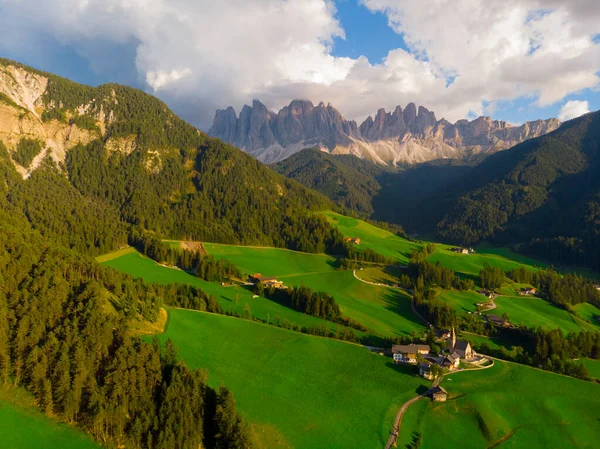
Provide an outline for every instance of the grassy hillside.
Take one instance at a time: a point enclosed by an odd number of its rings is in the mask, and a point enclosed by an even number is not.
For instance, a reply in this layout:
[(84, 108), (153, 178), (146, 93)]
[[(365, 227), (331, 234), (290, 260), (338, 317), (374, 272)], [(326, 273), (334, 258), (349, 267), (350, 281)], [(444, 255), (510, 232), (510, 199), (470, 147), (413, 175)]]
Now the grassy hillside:
[(50, 419), (35, 409), (22, 407), (5, 402), (0, 402), (0, 444), (3, 449), (28, 449), (33, 448), (56, 449), (97, 449), (101, 447), (82, 432)]
[(600, 360), (586, 359), (581, 360), (586, 367), (591, 378), (596, 379), (600, 381)]
[(334, 225), (346, 237), (359, 237), (361, 241), (357, 249), (369, 248), (388, 257), (392, 257), (397, 259), (402, 263), (408, 263), (411, 254), (413, 250), (422, 248), (420, 244), (408, 240), (397, 236), (387, 231), (360, 220), (341, 215), (334, 212), (329, 211), (324, 214), (330, 223)]
[(325, 255), (311, 254), (275, 248), (248, 247), (205, 243), (204, 246), (207, 252), (217, 259), (226, 258), (239, 267), (243, 272), (251, 274), (259, 272), (266, 276), (286, 276), (299, 274), (329, 272), (333, 271), (335, 266), (335, 258)]
[(498, 307), (489, 313), (500, 315), (507, 313), (510, 321), (514, 324), (518, 324), (523, 323), (529, 327), (536, 327), (540, 326), (547, 330), (559, 328), (566, 332), (579, 332), (584, 330), (599, 331), (600, 326), (589, 323), (568, 313), (566, 310), (559, 308), (540, 298), (524, 296), (505, 297), (504, 296), (494, 299)]
[[(111, 267), (137, 278), (141, 278), (150, 283), (168, 284), (173, 283), (189, 284), (200, 288), (209, 294), (213, 294), (223, 309), (233, 311), (243, 315), (246, 303), (250, 307), (252, 316), (264, 321), (268, 319), (272, 321), (277, 317), (282, 321), (287, 320), (291, 323), (308, 326), (325, 326), (331, 329), (335, 329), (340, 326), (330, 322), (298, 312), (261, 297), (253, 298), (251, 292), (247, 289), (235, 286), (224, 287), (217, 283), (207, 282), (180, 270), (162, 266), (136, 252), (127, 252), (122, 255), (117, 251), (117, 257), (111, 258), (109, 254), (99, 258), (105, 260), (101, 265)], [(357, 331), (357, 336), (363, 335)]]
[[(397, 336), (410, 334), (414, 331), (420, 332), (424, 329), (422, 324), (413, 313), (410, 306), (410, 296), (402, 291), (392, 288), (369, 285), (356, 279), (351, 271), (339, 271), (334, 269), (335, 259), (324, 255), (315, 255), (271, 248), (257, 248), (210, 244), (205, 244), (206, 251), (217, 258), (227, 258), (248, 273), (259, 272), (267, 276), (275, 276), (289, 286), (299, 286), (303, 284), (314, 290), (328, 292), (334, 297), (344, 315), (357, 321), (366, 326), (374, 333), (381, 336)], [(385, 232), (367, 224), (373, 229)]]
[(402, 447), (409, 442), (411, 433), (416, 430), (422, 434), (422, 449), (477, 449), (494, 447), (539, 449), (546, 448), (596, 448), (597, 437), (600, 433), (600, 385), (561, 376), (510, 363), (497, 361), (494, 367), (486, 370), (456, 373), (446, 377), (442, 384), (448, 390), (450, 397), (447, 403), (434, 403), (428, 400), (423, 400), (410, 407), (404, 418), (398, 446)]
[(421, 378), (406, 373), (407, 368), (396, 367), (389, 358), (374, 354), (359, 346), (300, 334), (238, 319), (190, 311), (171, 310), (168, 329), (161, 339), (171, 338), (179, 348), (179, 354), (190, 366), (207, 368), (209, 372), (209, 384), (213, 386), (226, 385), (234, 392), (239, 409), (253, 423), (257, 425), (257, 432), (274, 433), (282, 436), (292, 448), (378, 448), (384, 446), (398, 406), (415, 394), (416, 390), (423, 384)]

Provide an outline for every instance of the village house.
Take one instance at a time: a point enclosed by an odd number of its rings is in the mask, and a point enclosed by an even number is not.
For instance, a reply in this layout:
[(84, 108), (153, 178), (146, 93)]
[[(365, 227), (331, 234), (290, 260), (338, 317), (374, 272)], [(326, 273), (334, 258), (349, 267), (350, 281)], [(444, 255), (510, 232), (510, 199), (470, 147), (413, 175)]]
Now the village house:
[(469, 249), (465, 248), (454, 247), (456, 248), (451, 248), (451, 251), (454, 252), (462, 254), (469, 254)]
[(493, 324), (498, 327), (505, 327), (507, 324), (507, 320), (501, 316), (490, 314), (491, 315), (486, 315), (487, 320)]
[(433, 374), (431, 370), (431, 367), (429, 363), (420, 363), (419, 366), (419, 375), (424, 378), (429, 380), (433, 380)]
[(265, 287), (284, 288), (283, 282), (278, 280), (274, 277), (266, 277), (261, 279), (261, 281)]
[(256, 273), (252, 275), (249, 275), (248, 280), (250, 283), (257, 284), (260, 282), (261, 282), (262, 276), (262, 274), (260, 273)]
[(393, 345), (392, 350), (393, 358), (395, 363), (417, 363), (417, 354), (425, 355), (429, 354), (430, 349), (430, 345), (414, 344), (408, 345)]
[(460, 357), (458, 353), (454, 351), (450, 354), (446, 356), (442, 362), (441, 366), (450, 370), (458, 368), (460, 363)]
[(598, 290), (600, 291), (600, 285), (599, 284), (595, 284), (594, 287)]
[(529, 288), (522, 288), (519, 293), (521, 295), (535, 295), (537, 290), (533, 287)]
[(359, 245), (361, 240), (357, 237), (353, 238), (352, 237), (348, 237), (344, 240), (347, 242), (354, 244)]
[(447, 400), (448, 393), (447, 392), (444, 388), (440, 386), (436, 386), (429, 390), (429, 395), (433, 401), (444, 402)]
[(493, 292), (487, 289), (481, 289), (477, 291), (477, 292), (485, 296), (489, 299), (492, 299), (493, 297)]

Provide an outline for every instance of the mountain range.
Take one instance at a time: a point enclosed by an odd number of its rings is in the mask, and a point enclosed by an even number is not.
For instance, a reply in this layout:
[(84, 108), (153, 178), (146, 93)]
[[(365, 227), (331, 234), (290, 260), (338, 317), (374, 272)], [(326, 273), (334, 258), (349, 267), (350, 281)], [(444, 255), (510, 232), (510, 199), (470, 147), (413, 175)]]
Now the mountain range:
[(252, 106), (245, 105), (238, 116), (232, 107), (217, 111), (209, 134), (242, 149), (265, 163), (278, 162), (305, 148), (317, 148), (333, 154), (351, 154), (379, 164), (417, 163), (438, 159), (462, 159), (481, 154), (491, 154), (511, 147), (527, 139), (545, 134), (559, 127), (561, 122), (557, 119), (537, 120), (518, 126), (486, 117), (480, 117), (472, 121), (460, 120), (453, 124), (444, 119), (438, 120), (433, 112), (421, 106), (410, 103), (403, 109), (398, 105), (392, 113), (380, 108), (374, 118), (370, 116), (359, 126), (354, 120), (347, 120), (330, 104), (320, 103), (316, 106), (305, 100), (295, 100), (276, 113), (270, 111), (259, 100), (254, 100)]

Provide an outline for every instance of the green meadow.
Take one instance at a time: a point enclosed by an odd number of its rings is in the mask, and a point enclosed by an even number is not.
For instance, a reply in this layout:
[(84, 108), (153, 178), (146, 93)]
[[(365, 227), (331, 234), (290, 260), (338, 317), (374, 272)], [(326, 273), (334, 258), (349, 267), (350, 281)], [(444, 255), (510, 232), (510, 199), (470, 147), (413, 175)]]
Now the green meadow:
[(586, 330), (598, 331), (598, 326), (589, 323), (571, 314), (564, 309), (559, 308), (540, 298), (529, 296), (518, 296), (510, 297), (502, 296), (495, 299), (497, 308), (489, 312), (490, 314), (501, 315), (507, 313), (510, 322), (516, 325), (523, 323), (529, 327), (541, 327), (547, 330), (559, 328), (565, 333), (572, 332), (578, 332)]
[(167, 331), (160, 337), (163, 342), (170, 337), (179, 349), (179, 355), (192, 367), (207, 368), (209, 375), (209, 384), (215, 387), (225, 385), (233, 391), (240, 411), (252, 423), (255, 433), (264, 437), (265, 447), (324, 448), (380, 448), (384, 446), (399, 406), (424, 387), (423, 379), (411, 373), (411, 368), (394, 365), (391, 358), (372, 353), (360, 346), (306, 335), (240, 319), (191, 311), (171, 310)]
[(600, 360), (588, 359), (581, 359), (580, 361), (585, 365), (591, 378), (595, 379), (600, 380)]
[(589, 323), (595, 325), (597, 330), (600, 331), (600, 309), (593, 305), (589, 303), (581, 303), (572, 307), (577, 315), (584, 320)]
[[(303, 284), (316, 291), (324, 291), (334, 296), (343, 314), (363, 324), (375, 334), (381, 336), (395, 336), (411, 334), (415, 331), (419, 332), (424, 329), (422, 324), (413, 313), (410, 304), (410, 296), (405, 292), (388, 287), (370, 285), (355, 278), (352, 271), (340, 271), (334, 269), (334, 259), (330, 256), (310, 254), (272, 248), (241, 247), (213, 244), (205, 244), (206, 251), (217, 258), (227, 258), (247, 272), (259, 272), (264, 275), (275, 276), (289, 286), (299, 286)], [(356, 272), (362, 277), (364, 271)]]
[[(336, 329), (337, 325), (328, 321), (300, 313), (262, 297), (253, 298), (253, 294), (248, 289), (237, 286), (224, 287), (217, 283), (208, 282), (200, 279), (181, 270), (162, 266), (136, 252), (131, 252), (112, 258), (101, 264), (129, 274), (135, 278), (141, 278), (150, 283), (166, 284), (175, 283), (194, 285), (209, 294), (213, 294), (223, 309), (237, 312), (243, 315), (246, 302), (249, 306), (252, 316), (264, 321), (268, 319), (272, 322), (277, 316), (281, 321), (287, 320), (291, 323), (308, 326), (325, 326), (331, 329)], [(356, 332), (358, 336), (363, 334)]]
[(475, 304), (489, 302), (489, 299), (483, 295), (473, 291), (441, 290), (437, 297), (439, 299), (453, 308), (459, 313), (475, 312), (477, 308)]
[(432, 263), (440, 262), (440, 264), (455, 271), (456, 272), (474, 278), (477, 284), (480, 270), (487, 265), (500, 268), (504, 271), (507, 271), (524, 266), (529, 269), (534, 270), (544, 264), (519, 255), (505, 248), (493, 248), (486, 246), (476, 249), (476, 253), (467, 255), (453, 252), (451, 251), (452, 245), (436, 244), (436, 251), (433, 255), (429, 256), (427, 260)]
[(345, 216), (329, 211), (324, 213), (329, 222), (336, 226), (345, 237), (357, 237), (361, 239), (358, 249), (369, 248), (385, 256), (396, 258), (402, 263), (407, 264), (413, 251), (422, 247), (422, 245), (397, 236), (390, 232), (367, 223), (361, 220)]
[(333, 295), (341, 310), (344, 315), (361, 323), (380, 336), (398, 336), (410, 334), (424, 330), (424, 325), (412, 312), (410, 295), (402, 290), (389, 287), (375, 286), (362, 282), (355, 278), (352, 271), (336, 271), (331, 273), (284, 277), (279, 278), (288, 285), (305, 285), (316, 291), (325, 291)]
[(0, 448), (5, 449), (29, 449), (34, 448), (57, 449), (97, 449), (101, 447), (81, 431), (50, 419), (34, 408), (23, 407), (7, 402), (0, 401)]
[(496, 360), (493, 367), (485, 370), (458, 372), (445, 377), (442, 386), (448, 390), (449, 398), (446, 403), (435, 403), (426, 398), (411, 406), (404, 417), (398, 447), (403, 447), (410, 442), (411, 432), (420, 432), (422, 436), (421, 449), (449, 449), (512, 448), (545, 449), (596, 448), (600, 432), (600, 385), (534, 369), (529, 367)]
[(208, 253), (218, 259), (227, 259), (239, 267), (244, 273), (260, 273), (267, 277), (276, 276), (330, 272), (334, 270), (336, 261), (334, 257), (322, 254), (311, 254), (277, 248), (251, 247), (205, 243), (204, 247)]

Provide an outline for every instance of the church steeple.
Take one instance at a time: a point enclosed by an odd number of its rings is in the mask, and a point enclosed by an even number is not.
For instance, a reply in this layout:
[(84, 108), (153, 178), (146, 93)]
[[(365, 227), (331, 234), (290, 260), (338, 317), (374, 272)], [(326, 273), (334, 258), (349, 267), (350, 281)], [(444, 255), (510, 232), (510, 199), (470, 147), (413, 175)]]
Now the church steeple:
[(453, 351), (456, 345), (456, 333), (454, 327), (453, 325), (451, 335), (452, 342), (451, 347), (451, 351)]

